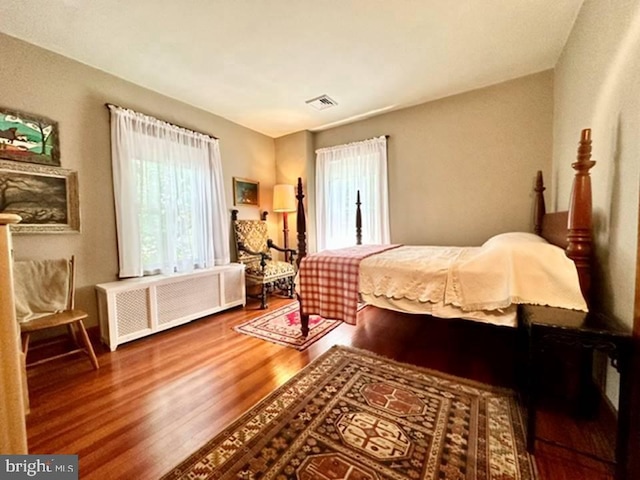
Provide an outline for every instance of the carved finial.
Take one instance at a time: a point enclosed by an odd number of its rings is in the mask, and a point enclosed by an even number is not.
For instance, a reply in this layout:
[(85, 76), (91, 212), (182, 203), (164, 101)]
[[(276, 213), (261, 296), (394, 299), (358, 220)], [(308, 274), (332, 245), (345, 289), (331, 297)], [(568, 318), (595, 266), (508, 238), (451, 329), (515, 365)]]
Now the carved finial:
[(296, 220), (297, 232), (298, 254), (296, 261), (298, 266), (307, 253), (306, 236), (306, 219), (303, 199), (304, 197), (302, 181), (301, 177), (298, 177), (296, 197), (297, 201)]
[(576, 162), (572, 163), (572, 167), (577, 171), (577, 175), (588, 175), (589, 170), (594, 166), (596, 162), (591, 160), (592, 145), (591, 136), (591, 129), (583, 129), (581, 133), (581, 138), (579, 144), (577, 158)]
[(356, 210), (356, 245), (362, 245), (362, 228), (361, 207), (360, 192), (358, 189), (357, 193)]
[(590, 278), (590, 268), (592, 249), (592, 239), (591, 235), (592, 221), (592, 204), (591, 181), (589, 171), (597, 162), (591, 160), (591, 129), (583, 129), (578, 149), (577, 160), (572, 166), (576, 172), (574, 178), (569, 208), (568, 221), (569, 232), (568, 237), (569, 243), (566, 251), (568, 257), (574, 260), (577, 268), (582, 292), (585, 299), (589, 304)]
[(238, 215), (239, 211), (236, 209), (232, 209), (231, 211), (231, 215), (232, 221), (237, 221), (238, 219)]
[(266, 221), (267, 220), (268, 212), (266, 210), (261, 213), (260, 218), (262, 221)]
[(538, 235), (542, 235), (542, 221), (544, 216), (546, 212), (546, 209), (543, 192), (547, 189), (544, 187), (543, 176), (542, 171), (538, 171), (536, 177), (536, 181), (534, 190), (535, 192), (534, 215), (534, 232)]
[(538, 193), (542, 194), (546, 189), (546, 187), (544, 187), (543, 174), (541, 170), (537, 171), (535, 189), (534, 189), (536, 193)]
[(301, 177), (298, 177), (297, 184), (297, 190), (296, 197), (299, 202), (301, 202), (304, 197), (303, 189), (302, 185), (302, 181)]

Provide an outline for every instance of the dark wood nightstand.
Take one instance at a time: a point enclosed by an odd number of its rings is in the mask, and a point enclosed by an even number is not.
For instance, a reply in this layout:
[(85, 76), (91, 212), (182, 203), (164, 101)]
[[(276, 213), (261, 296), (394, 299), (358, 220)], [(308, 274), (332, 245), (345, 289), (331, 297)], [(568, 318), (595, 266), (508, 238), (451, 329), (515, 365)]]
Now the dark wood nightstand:
[[(520, 309), (520, 321), (527, 334), (528, 349), (527, 374), (528, 378), (526, 391), (524, 396), (528, 412), (527, 429), (527, 448), (532, 454), (535, 447), (535, 433), (536, 411), (539, 390), (537, 366), (546, 348), (553, 344), (564, 345), (579, 348), (590, 357), (595, 350), (605, 353), (611, 360), (612, 364), (620, 374), (620, 392), (615, 456), (616, 466), (616, 480), (626, 479), (627, 440), (629, 429), (629, 374), (631, 355), (631, 328), (614, 319), (599, 313), (592, 312), (588, 313), (551, 307), (524, 305)], [(589, 361), (586, 368), (581, 369), (581, 385), (591, 381), (591, 362)]]

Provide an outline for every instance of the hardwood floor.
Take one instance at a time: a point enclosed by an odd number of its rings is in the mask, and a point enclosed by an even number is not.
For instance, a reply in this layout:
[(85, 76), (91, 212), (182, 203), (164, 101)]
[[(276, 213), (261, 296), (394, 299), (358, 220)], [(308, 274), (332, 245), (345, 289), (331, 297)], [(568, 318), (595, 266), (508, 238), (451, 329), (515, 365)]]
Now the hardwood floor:
[[(426, 319), (368, 308), (361, 313), (358, 328), (342, 324), (303, 353), (233, 332), (233, 326), (263, 313), (255, 302), (243, 309), (239, 308), (121, 346), (114, 353), (98, 346), (99, 370), (95, 372), (85, 356), (69, 357), (31, 368), (28, 373), (31, 407), (27, 421), (30, 453), (78, 453), (80, 458), (80, 479), (155, 479), (165, 473), (216, 434), (249, 407), (293, 376), (303, 367), (335, 343), (367, 349), (386, 356), (492, 384), (514, 386), (516, 379), (513, 360), (516, 354), (515, 332), (508, 329), (495, 329), (469, 322)], [(538, 432), (542, 436), (566, 443), (576, 448), (612, 458), (610, 432), (597, 421), (576, 421), (554, 408), (540, 410)], [(610, 466), (584, 456), (539, 442), (535, 456), (541, 480), (590, 479), (612, 479)], [(272, 298), (270, 308), (281, 306), (291, 300)]]

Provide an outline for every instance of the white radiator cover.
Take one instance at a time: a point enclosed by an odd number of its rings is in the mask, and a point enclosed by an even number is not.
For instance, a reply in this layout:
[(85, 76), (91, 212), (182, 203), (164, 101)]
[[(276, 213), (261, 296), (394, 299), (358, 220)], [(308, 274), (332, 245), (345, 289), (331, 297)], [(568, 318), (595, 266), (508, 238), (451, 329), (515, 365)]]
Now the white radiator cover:
[(163, 275), (124, 280), (96, 285), (101, 335), (102, 341), (113, 351), (121, 344), (239, 305), (246, 305), (244, 273), (244, 264), (230, 264), (183, 274)]

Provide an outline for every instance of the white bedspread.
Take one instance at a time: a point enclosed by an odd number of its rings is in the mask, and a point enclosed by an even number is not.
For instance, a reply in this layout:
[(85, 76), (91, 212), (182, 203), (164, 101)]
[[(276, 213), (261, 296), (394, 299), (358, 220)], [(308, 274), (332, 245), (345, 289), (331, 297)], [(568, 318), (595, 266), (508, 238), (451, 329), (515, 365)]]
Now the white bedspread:
[[(526, 303), (587, 311), (587, 306), (582, 296), (575, 266), (562, 249), (530, 234), (503, 234), (490, 239), (481, 247), (456, 247), (404, 246), (366, 258), (360, 263), (359, 282), (360, 293), (367, 297), (397, 301), (408, 300), (425, 306), (424, 311), (437, 315), (437, 310), (451, 307), (451, 311), (458, 310), (469, 314), (460, 317), (473, 317), (473, 313), (478, 311), (491, 312), (489, 319), (499, 310), (512, 312), (515, 304)], [(488, 315), (480, 314), (484, 319)]]
[(513, 304), (531, 304), (587, 311), (587, 306), (581, 292), (577, 271), (572, 260), (566, 257), (564, 250), (548, 243), (522, 243), (518, 244), (486, 244), (481, 248), (464, 250), (452, 265), (447, 283), (445, 304), (451, 304), (467, 311), (505, 308)]
[(512, 305), (506, 309), (488, 310), (465, 311), (452, 305), (444, 305), (443, 301), (437, 303), (412, 301), (404, 298), (398, 299), (363, 294), (362, 299), (365, 303), (379, 308), (414, 314), (425, 314), (446, 319), (454, 318), (472, 320), (477, 322), (486, 323), (499, 326), (514, 327), (518, 326), (517, 317), (517, 305)]
[(401, 247), (371, 256), (365, 259), (360, 263), (359, 284), (360, 293), (396, 299), (404, 298), (415, 301), (436, 303), (442, 301), (445, 297), (448, 276), (452, 264), (465, 249), (461, 247), (401, 246)]

